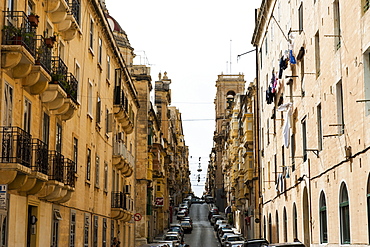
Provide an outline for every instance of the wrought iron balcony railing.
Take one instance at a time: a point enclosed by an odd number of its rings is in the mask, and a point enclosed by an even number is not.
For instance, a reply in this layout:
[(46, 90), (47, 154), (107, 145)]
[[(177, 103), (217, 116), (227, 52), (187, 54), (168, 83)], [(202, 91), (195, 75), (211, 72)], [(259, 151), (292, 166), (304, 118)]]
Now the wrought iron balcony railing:
[(2, 45), (23, 45), (34, 57), (36, 50), (36, 27), (29, 22), (28, 17), (25, 12), (21, 11), (3, 11), (5, 19), (4, 20), (3, 34)]
[(111, 206), (113, 208), (121, 208), (127, 210), (126, 203), (126, 198), (124, 193), (122, 192), (112, 192), (112, 194), (111, 201), (112, 199)]
[(80, 1), (78, 0), (71, 0), (70, 4), (69, 5), (70, 10), (70, 14), (74, 17), (78, 25), (80, 25)]
[(32, 149), (31, 140), (31, 135), (22, 129), (18, 127), (8, 126), (2, 126), (0, 129), (0, 143), (1, 147), (0, 160), (1, 163), (18, 163), (23, 165), (27, 167), (31, 167), (31, 153)]
[(39, 172), (40, 172), (47, 175), (49, 170), (48, 163), (48, 148), (47, 144), (38, 139), (33, 138), (35, 139), (32, 139), (32, 170)]
[(75, 181), (76, 179), (75, 174), (76, 166), (75, 162), (67, 158), (64, 161), (64, 184), (68, 185), (72, 187), (75, 187)]
[[(43, 37), (44, 36), (38, 35), (36, 37), (36, 51), (35, 58), (36, 64), (40, 64), (48, 73), (51, 73), (52, 69), (52, 47), (46, 43), (46, 38)], [(52, 39), (51, 38), (47, 38), (48, 39)]]
[(55, 180), (59, 182), (64, 183), (64, 156), (60, 153), (56, 151), (49, 151), (49, 179), (51, 180)]
[(76, 103), (78, 103), (77, 100), (78, 82), (77, 80), (72, 73), (69, 73), (68, 78), (67, 84), (65, 89), (69, 97)]
[(123, 89), (122, 90), (120, 86), (115, 86), (114, 93), (114, 103), (115, 105), (119, 105), (123, 107), (127, 114), (129, 112), (128, 103), (128, 99), (125, 97)]

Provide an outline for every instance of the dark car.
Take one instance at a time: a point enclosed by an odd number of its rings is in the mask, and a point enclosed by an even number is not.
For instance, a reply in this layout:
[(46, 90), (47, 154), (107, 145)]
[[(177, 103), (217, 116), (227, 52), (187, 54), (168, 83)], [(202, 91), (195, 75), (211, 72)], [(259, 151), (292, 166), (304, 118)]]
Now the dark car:
[(188, 221), (181, 221), (181, 225), (185, 233), (191, 233), (193, 229), (192, 224)]
[(269, 245), (269, 242), (265, 239), (248, 239), (250, 240), (246, 240), (244, 244), (244, 247), (265, 247)]

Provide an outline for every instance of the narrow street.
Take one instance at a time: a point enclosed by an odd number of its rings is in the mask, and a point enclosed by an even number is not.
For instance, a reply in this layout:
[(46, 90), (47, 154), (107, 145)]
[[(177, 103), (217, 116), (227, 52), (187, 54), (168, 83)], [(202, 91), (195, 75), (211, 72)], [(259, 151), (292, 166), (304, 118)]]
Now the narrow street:
[(208, 205), (204, 203), (205, 204), (192, 204), (190, 210), (190, 214), (189, 214), (193, 221), (193, 231), (189, 234), (185, 234), (185, 243), (189, 244), (192, 247), (199, 247), (203, 246), (212, 247), (216, 247), (221, 246), (217, 239), (216, 234), (207, 217), (208, 213)]

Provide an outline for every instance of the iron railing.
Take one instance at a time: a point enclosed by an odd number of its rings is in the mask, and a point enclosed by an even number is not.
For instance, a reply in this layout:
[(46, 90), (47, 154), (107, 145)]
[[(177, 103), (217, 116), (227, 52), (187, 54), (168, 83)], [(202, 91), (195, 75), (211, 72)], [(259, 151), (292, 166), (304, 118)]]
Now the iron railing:
[(31, 153), (32, 149), (31, 142), (31, 135), (22, 129), (18, 127), (8, 126), (2, 126), (0, 129), (0, 143), (1, 147), (0, 162), (3, 163), (18, 163), (23, 165), (27, 167), (31, 167)]
[(45, 37), (44, 37), (41, 35), (37, 35), (36, 38), (36, 49), (35, 60), (37, 65), (38, 63), (49, 73), (51, 73), (52, 69), (52, 48), (45, 43)]
[(33, 140), (32, 138), (32, 170), (39, 172), (40, 172), (47, 175), (49, 170), (48, 163), (48, 148), (47, 144), (42, 141), (38, 139), (34, 138)]
[(70, 10), (70, 14), (74, 17), (78, 25), (80, 25), (80, 1), (78, 0), (71, 0), (70, 4), (69, 5)]
[(127, 200), (126, 195), (122, 192), (112, 192), (112, 200), (111, 207), (114, 208), (121, 208), (125, 210), (128, 210), (127, 204)]
[(68, 185), (72, 187), (75, 187), (75, 166), (76, 166), (74, 161), (71, 160), (67, 158), (64, 161), (64, 184)]
[(36, 50), (36, 27), (32, 25), (28, 20), (26, 13), (22, 11), (3, 11), (5, 17), (3, 30), (3, 34), (2, 45), (23, 45), (34, 57)]
[(78, 83), (77, 79), (76, 79), (72, 73), (69, 73), (68, 78), (70, 79), (67, 82), (67, 88), (65, 89), (67, 93), (68, 97), (70, 97), (75, 103), (79, 103), (77, 101)]
[(128, 99), (125, 97), (123, 89), (122, 90), (120, 86), (115, 86), (114, 91), (114, 103), (115, 105), (119, 105), (123, 107), (127, 114), (129, 112), (128, 103)]
[(60, 153), (56, 151), (49, 151), (49, 179), (51, 180), (55, 180), (59, 182), (64, 183), (64, 156)]

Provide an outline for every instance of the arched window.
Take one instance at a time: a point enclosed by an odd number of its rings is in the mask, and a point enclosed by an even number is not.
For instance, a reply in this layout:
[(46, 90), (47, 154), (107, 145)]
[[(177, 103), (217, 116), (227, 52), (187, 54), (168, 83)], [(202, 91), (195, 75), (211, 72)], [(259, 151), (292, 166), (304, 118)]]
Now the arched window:
[(370, 245), (370, 176), (369, 176), (367, 184), (367, 208), (368, 224), (368, 242)]
[(293, 237), (295, 239), (293, 240), (298, 239), (298, 226), (297, 211), (296, 205), (297, 204), (293, 203)]
[(341, 244), (350, 244), (350, 219), (349, 204), (347, 187), (346, 187), (345, 183), (342, 183), (340, 190), (339, 210), (340, 212), (340, 226), (341, 240)]
[(276, 211), (276, 243), (279, 243), (279, 222), (278, 211)]
[(284, 242), (288, 242), (287, 237), (288, 236), (287, 229), (287, 216), (286, 209), (284, 206), (283, 215), (283, 226), (284, 238)]
[(268, 237), (269, 235), (268, 240), (270, 242), (272, 242), (272, 223), (271, 214), (269, 214), (268, 219)]
[(326, 200), (324, 192), (321, 192), (319, 206), (320, 213), (319, 211), (320, 221), (320, 239), (321, 243), (327, 243), (328, 241), (327, 222), (327, 215)]

